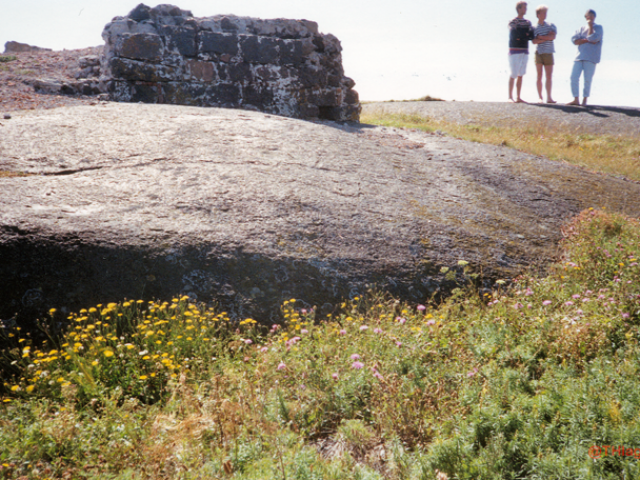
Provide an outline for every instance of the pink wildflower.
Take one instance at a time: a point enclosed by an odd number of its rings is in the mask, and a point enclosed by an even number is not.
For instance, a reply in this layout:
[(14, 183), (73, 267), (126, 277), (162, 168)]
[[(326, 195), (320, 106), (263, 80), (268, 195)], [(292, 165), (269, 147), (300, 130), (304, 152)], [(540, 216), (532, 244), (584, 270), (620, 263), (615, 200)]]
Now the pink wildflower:
[(420, 304), (420, 305), (417, 306), (417, 310), (422, 312), (426, 310), (426, 307), (425, 306)]
[(301, 334), (307, 334), (308, 332), (308, 330), (306, 329), (302, 329), (301, 332)]
[(339, 376), (338, 373), (334, 373), (333, 372), (332, 377), (334, 380), (338, 380)]
[(406, 322), (406, 319), (401, 317), (397, 317), (396, 320), (398, 323), (403, 324)]
[(253, 343), (251, 339), (244, 339), (243, 342), (248, 345), (252, 344)]
[(259, 350), (263, 353), (266, 353), (268, 351), (268, 347), (264, 346), (266, 347), (263, 347)]
[(284, 362), (280, 362), (278, 366), (277, 365), (277, 370), (282, 370), (286, 368), (286, 364)]
[(430, 326), (435, 324), (436, 323), (435, 320), (431, 319), (433, 320), (429, 320), (426, 324), (426, 325)]
[(563, 305), (568, 306), (572, 306), (574, 303), (572, 301), (568, 301)]
[(359, 330), (361, 331), (365, 331), (368, 330), (369, 327), (365, 325), (361, 325), (363, 326), (360, 326)]
[(397, 347), (401, 347), (402, 346), (402, 342), (398, 341), (396, 341), (396, 345)]
[(542, 302), (542, 305), (547, 306), (551, 304), (553, 302), (549, 300), (546, 300)]
[(361, 359), (361, 356), (358, 354), (352, 354), (350, 358), (355, 361)]
[(352, 364), (351, 368), (356, 369), (362, 369), (364, 366), (364, 364), (358, 361), (356, 361)]
[(374, 333), (378, 334), (383, 332), (381, 328), (375, 328), (374, 331)]
[(346, 335), (347, 333), (345, 329), (341, 329), (339, 333), (341, 334), (339, 335)]

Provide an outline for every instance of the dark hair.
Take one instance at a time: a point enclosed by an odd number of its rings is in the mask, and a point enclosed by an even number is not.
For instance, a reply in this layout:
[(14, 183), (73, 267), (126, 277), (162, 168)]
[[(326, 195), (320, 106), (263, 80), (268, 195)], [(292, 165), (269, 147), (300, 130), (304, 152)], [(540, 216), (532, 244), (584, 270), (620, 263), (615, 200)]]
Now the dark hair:
[(595, 17), (597, 16), (595, 10), (591, 9), (587, 10), (586, 14), (591, 14)]

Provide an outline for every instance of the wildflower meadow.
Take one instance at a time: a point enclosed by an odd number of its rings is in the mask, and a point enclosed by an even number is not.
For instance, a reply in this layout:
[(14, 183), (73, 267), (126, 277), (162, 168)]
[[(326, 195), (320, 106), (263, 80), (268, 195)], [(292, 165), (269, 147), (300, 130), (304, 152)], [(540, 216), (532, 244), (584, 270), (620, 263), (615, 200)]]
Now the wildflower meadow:
[[(374, 290), (345, 301), (340, 314), (323, 317), (291, 298), (283, 303), (280, 322), (264, 326), (252, 319), (232, 320), (225, 312), (192, 303), (186, 295), (166, 301), (129, 300), (90, 308), (68, 316), (66, 330), (39, 343), (17, 328), (1, 331), (8, 346), (1, 354), (2, 390), (0, 394), (0, 478), (167, 479), (603, 479), (640, 478), (640, 223), (634, 219), (589, 209), (566, 226), (561, 258), (542, 276), (533, 274), (498, 282), (491, 291), (477, 291), (471, 282), (440, 303), (406, 304)], [(474, 268), (461, 259), (460, 282)]]

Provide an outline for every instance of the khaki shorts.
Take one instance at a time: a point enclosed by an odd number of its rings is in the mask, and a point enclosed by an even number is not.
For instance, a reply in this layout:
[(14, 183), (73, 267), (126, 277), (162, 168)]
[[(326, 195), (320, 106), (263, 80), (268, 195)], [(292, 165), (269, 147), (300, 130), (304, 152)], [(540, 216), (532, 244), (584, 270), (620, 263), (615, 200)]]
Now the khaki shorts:
[(536, 64), (545, 65), (554, 65), (554, 57), (552, 53), (542, 54), (540, 54), (536, 52), (535, 57), (535, 62)]

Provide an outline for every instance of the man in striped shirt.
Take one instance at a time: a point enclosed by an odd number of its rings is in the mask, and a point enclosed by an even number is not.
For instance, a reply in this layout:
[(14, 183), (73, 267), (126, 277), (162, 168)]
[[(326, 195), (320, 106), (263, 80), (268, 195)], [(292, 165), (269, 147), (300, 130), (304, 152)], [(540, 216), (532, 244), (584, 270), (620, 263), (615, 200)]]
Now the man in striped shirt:
[[(509, 29), (510, 33), (509, 42), (509, 62), (510, 66), (509, 91), (509, 100), (518, 103), (526, 103), (521, 98), (522, 78), (525, 73), (528, 60), (528, 42), (534, 38), (534, 34), (531, 22), (523, 18), (527, 10), (527, 3), (524, 1), (518, 1), (516, 5), (516, 9), (518, 16), (509, 22)], [(513, 92), (514, 82), (516, 86), (517, 100), (513, 100)]]
[(535, 54), (537, 74), (537, 86), (540, 102), (543, 102), (542, 83), (542, 73), (544, 68), (546, 80), (545, 88), (547, 95), (547, 103), (556, 103), (552, 98), (551, 89), (552, 91), (552, 77), (554, 62), (553, 53), (555, 52), (553, 40), (555, 40), (557, 33), (557, 29), (554, 24), (550, 24), (545, 21), (547, 16), (548, 7), (541, 5), (536, 10), (536, 14), (538, 18), (538, 22), (534, 29), (534, 33), (535, 37), (532, 43), (536, 45), (536, 54)]

